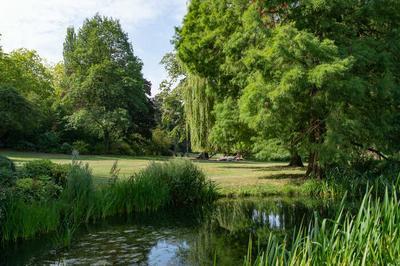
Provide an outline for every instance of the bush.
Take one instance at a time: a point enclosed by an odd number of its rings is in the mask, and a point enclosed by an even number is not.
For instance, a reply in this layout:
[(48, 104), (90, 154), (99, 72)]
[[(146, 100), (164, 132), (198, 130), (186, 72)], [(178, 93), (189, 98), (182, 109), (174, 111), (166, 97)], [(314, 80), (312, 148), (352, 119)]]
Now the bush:
[(59, 144), (59, 138), (56, 133), (52, 132), (45, 132), (38, 137), (38, 147), (40, 151), (49, 152), (55, 152), (58, 150)]
[(71, 154), (73, 150), (72, 144), (71, 146), (70, 144), (65, 142), (66, 143), (64, 143), (60, 146), (59, 151), (60, 152), (64, 154)]
[(27, 162), (23, 165), (23, 166), (21, 170), (21, 176), (35, 179), (39, 177), (40, 176), (50, 176), (52, 175), (52, 171), (54, 167), (55, 163), (54, 163), (49, 160), (35, 160)]
[(71, 166), (69, 165), (61, 165), (54, 163), (49, 160), (34, 160), (24, 164), (21, 170), (21, 176), (27, 178), (31, 178), (36, 180), (43, 179), (43, 177), (47, 177), (53, 181), (57, 186), (65, 187), (67, 180), (67, 176)]
[(58, 198), (62, 191), (61, 187), (49, 181), (50, 177), (42, 176), (41, 178), (36, 180), (29, 178), (23, 178), (16, 181), (15, 191), (15, 195), (17, 195), (17, 198), (21, 199), (25, 202), (41, 201), (45, 201)]
[(13, 161), (8, 158), (4, 156), (0, 155), (0, 171), (5, 170), (9, 170), (14, 172), (16, 169), (14, 164)]
[(111, 148), (111, 154), (126, 155), (135, 155), (135, 153), (131, 146), (126, 142), (122, 141), (116, 143), (114, 143)]
[(14, 145), (14, 148), (19, 151), (36, 151), (36, 145), (30, 142), (26, 141), (20, 141), (18, 142)]
[(171, 155), (171, 151), (169, 149), (171, 148), (172, 142), (172, 141), (167, 132), (159, 128), (157, 128), (153, 130), (152, 135), (152, 141), (151, 148), (153, 155)]
[(81, 154), (89, 154), (90, 152), (90, 148), (89, 144), (85, 143), (87, 142), (81, 141), (75, 141), (72, 146), (74, 151), (75, 150), (77, 151)]

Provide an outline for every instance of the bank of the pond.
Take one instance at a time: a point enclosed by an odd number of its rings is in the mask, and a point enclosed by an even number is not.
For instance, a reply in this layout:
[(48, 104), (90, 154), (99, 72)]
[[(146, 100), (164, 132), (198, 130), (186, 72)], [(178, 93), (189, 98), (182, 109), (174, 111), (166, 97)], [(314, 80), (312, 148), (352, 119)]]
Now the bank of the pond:
[[(19, 194), (14, 193), (19, 187), (9, 189), (5, 201), (5, 215), (1, 224), (1, 238), (3, 242), (14, 241), (21, 239), (28, 239), (38, 235), (56, 231), (59, 233), (60, 242), (68, 245), (75, 230), (83, 223), (90, 223), (110, 216), (135, 213), (154, 212), (163, 209), (205, 205), (215, 200), (217, 196), (214, 184), (206, 179), (202, 171), (188, 160), (174, 160), (163, 163), (152, 163), (145, 169), (135, 174), (131, 178), (117, 179), (116, 167), (113, 172), (114, 178), (109, 183), (96, 189), (93, 183), (93, 178), (89, 166), (74, 162), (71, 166), (66, 178), (66, 185), (60, 194), (52, 198), (46, 195), (42, 198), (26, 197), (21, 198)], [(39, 179), (29, 179), (29, 193), (38, 192), (31, 187), (44, 183)]]
[[(258, 242), (260, 248), (264, 248), (266, 237), (270, 232), (280, 239), (291, 236), (294, 230), (302, 224), (311, 221), (315, 212), (321, 217), (334, 217), (335, 207), (333, 202), (319, 200), (311, 198), (283, 198), (279, 197), (257, 198), (221, 199), (216, 201), (207, 208), (176, 208), (150, 213), (144, 213), (111, 217), (86, 226), (81, 226), (68, 248), (58, 248), (53, 242), (54, 236), (51, 234), (5, 247), (0, 254), (0, 262), (2, 255), (5, 262), (0, 264), (4, 265), (83, 264), (114, 264), (125, 265), (129, 264), (158, 265), (212, 265), (215, 257), (216, 265), (241, 265), (247, 249), (247, 245), (250, 235)], [(257, 255), (256, 249), (253, 256)]]
[(279, 265), (400, 265), (400, 223), (399, 192), (397, 188), (389, 187), (382, 198), (368, 192), (364, 197), (357, 212), (354, 214), (346, 210), (344, 204), (339, 210), (335, 219), (324, 219), (316, 216), (314, 222), (295, 231), (292, 239), (281, 240), (272, 234), (266, 235), (267, 242), (266, 247), (254, 260), (252, 254), (255, 245), (250, 241), (247, 257), (244, 264), (248, 266)]

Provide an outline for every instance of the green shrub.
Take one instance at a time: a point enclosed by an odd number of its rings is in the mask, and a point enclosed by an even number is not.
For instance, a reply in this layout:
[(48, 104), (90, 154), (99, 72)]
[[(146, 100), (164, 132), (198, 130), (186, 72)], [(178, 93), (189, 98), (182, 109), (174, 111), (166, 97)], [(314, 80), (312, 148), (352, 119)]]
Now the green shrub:
[(8, 158), (4, 156), (0, 155), (0, 171), (5, 170), (3, 169), (9, 170), (14, 172), (16, 169), (14, 164), (13, 161)]
[(126, 142), (122, 141), (116, 143), (114, 143), (111, 148), (111, 154), (128, 155), (134, 155), (135, 153), (131, 146)]
[(25, 163), (22, 168), (20, 174), (22, 177), (36, 179), (40, 179), (40, 177), (49, 177), (55, 184), (60, 186), (65, 187), (67, 180), (67, 176), (71, 166), (69, 165), (61, 165), (54, 163), (49, 160), (36, 160), (30, 161)]
[(172, 141), (167, 132), (159, 128), (157, 128), (152, 131), (151, 148), (153, 155), (170, 155), (171, 153), (170, 149), (172, 144)]
[(0, 187), (10, 187), (14, 185), (16, 180), (16, 173), (10, 170), (11, 169), (2, 168), (4, 169), (0, 169)]
[(72, 144), (71, 146), (70, 144), (65, 142), (66, 143), (64, 143), (60, 146), (59, 151), (60, 152), (64, 154), (71, 154), (73, 150)]
[(89, 154), (90, 152), (90, 145), (83, 141), (75, 141), (72, 146), (74, 151), (75, 150), (77, 151), (81, 154)]
[(15, 191), (15, 195), (20, 199), (24, 200), (25, 202), (42, 201), (46, 201), (58, 198), (62, 192), (62, 188), (50, 181), (51, 178), (46, 176), (42, 176), (38, 179), (26, 178), (18, 179), (16, 182)]
[(34, 160), (32, 161), (26, 162), (23, 166), (21, 170), (21, 174), (25, 177), (32, 178), (36, 178), (40, 176), (51, 176), (53, 168), (55, 164), (49, 160)]
[(59, 144), (59, 138), (57, 134), (53, 132), (45, 132), (38, 137), (37, 145), (39, 150), (41, 151), (48, 152), (56, 152), (58, 148)]
[(30, 142), (26, 141), (18, 141), (14, 146), (15, 149), (19, 151), (36, 151), (37, 149), (36, 145)]

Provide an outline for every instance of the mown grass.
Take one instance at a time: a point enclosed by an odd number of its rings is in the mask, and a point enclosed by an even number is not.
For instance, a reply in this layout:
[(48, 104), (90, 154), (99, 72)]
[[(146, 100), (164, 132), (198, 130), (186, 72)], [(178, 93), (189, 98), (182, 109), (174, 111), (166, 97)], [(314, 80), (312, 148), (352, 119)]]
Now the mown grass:
[[(299, 168), (287, 167), (287, 163), (276, 163), (247, 161), (239, 162), (220, 162), (213, 160), (208, 161), (192, 160), (196, 165), (202, 169), (208, 178), (216, 183), (222, 196), (256, 196), (279, 195), (295, 195), (299, 194), (306, 195), (308, 192), (308, 187), (304, 186), (307, 182), (302, 178), (305, 172), (305, 168)], [(94, 156), (82, 155), (78, 157), (82, 162), (87, 163), (93, 169), (94, 181), (95, 185), (102, 185), (108, 183), (110, 176), (110, 168), (117, 159), (120, 170), (120, 175), (122, 178), (127, 177), (143, 169), (153, 161), (163, 161), (170, 160), (172, 157), (140, 157), (118, 156)], [(33, 153), (10, 151), (0, 151), (0, 154), (9, 157), (19, 165), (27, 161), (38, 159), (48, 159), (56, 163), (63, 164), (70, 163), (72, 157), (68, 155), (37, 153)]]
[(366, 193), (358, 211), (355, 215), (348, 211), (342, 206), (336, 218), (332, 220), (315, 217), (313, 224), (307, 227), (300, 228), (295, 234), (292, 241), (280, 240), (271, 234), (268, 239), (268, 247), (253, 260), (251, 255), (253, 250), (253, 245), (250, 240), (249, 249), (244, 265), (317, 265), (400, 265), (400, 212), (398, 196), (398, 190), (394, 188), (390, 193), (388, 188), (382, 199), (370, 193)]

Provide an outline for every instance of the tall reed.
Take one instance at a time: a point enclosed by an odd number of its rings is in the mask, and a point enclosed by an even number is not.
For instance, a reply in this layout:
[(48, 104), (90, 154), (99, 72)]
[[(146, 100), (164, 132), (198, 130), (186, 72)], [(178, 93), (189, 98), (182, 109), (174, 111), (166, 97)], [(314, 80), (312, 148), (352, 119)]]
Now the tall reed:
[(400, 211), (396, 188), (390, 192), (387, 188), (383, 198), (376, 197), (369, 192), (364, 196), (358, 213), (354, 215), (346, 211), (343, 205), (335, 220), (315, 218), (314, 222), (307, 227), (301, 229), (295, 233), (293, 240), (289, 243), (279, 240), (272, 235), (269, 236), (267, 248), (253, 261), (250, 250), (245, 259), (244, 265), (357, 265), (400, 265)]
[(119, 179), (114, 177), (112, 182), (96, 190), (93, 184), (93, 176), (88, 166), (74, 161), (67, 176), (67, 185), (58, 199), (51, 199), (43, 201), (36, 201), (28, 203), (14, 197), (11, 198), (6, 211), (5, 222), (0, 225), (0, 238), (5, 241), (30, 238), (38, 234), (58, 230), (57, 236), (63, 243), (68, 244), (75, 230), (83, 223), (89, 223), (110, 216), (116, 215), (158, 211), (160, 209), (178, 206), (190, 207), (196, 205), (205, 204), (216, 199), (216, 190), (214, 184), (206, 180), (202, 171), (189, 161), (185, 160), (174, 160), (166, 163), (152, 163), (145, 169), (127, 179)]

